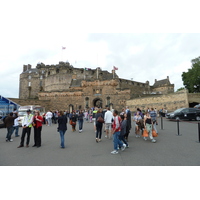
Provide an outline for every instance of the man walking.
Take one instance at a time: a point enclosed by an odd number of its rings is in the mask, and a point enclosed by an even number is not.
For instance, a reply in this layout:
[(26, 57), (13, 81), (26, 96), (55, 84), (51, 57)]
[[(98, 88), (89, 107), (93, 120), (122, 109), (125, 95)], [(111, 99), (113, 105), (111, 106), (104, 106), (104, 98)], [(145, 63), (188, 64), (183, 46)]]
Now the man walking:
[(108, 108), (107, 106), (107, 112), (105, 112), (104, 119), (105, 123), (105, 127), (106, 133), (105, 137), (110, 139), (111, 137), (111, 128), (113, 117), (112, 111), (111, 113), (109, 106)]
[(13, 132), (14, 119), (16, 118), (13, 117), (13, 113), (10, 113), (8, 117), (6, 117), (5, 122), (5, 126), (7, 129), (7, 131), (6, 142), (10, 141), (10, 142), (14, 141), (11, 139), (11, 136)]
[(30, 138), (31, 130), (33, 119), (33, 115), (31, 114), (31, 110), (29, 109), (28, 111), (27, 109), (27, 113), (24, 118), (22, 122), (22, 131), (21, 142), (19, 146), (17, 147), (19, 148), (24, 147), (24, 140), (27, 133), (26, 147), (29, 147)]

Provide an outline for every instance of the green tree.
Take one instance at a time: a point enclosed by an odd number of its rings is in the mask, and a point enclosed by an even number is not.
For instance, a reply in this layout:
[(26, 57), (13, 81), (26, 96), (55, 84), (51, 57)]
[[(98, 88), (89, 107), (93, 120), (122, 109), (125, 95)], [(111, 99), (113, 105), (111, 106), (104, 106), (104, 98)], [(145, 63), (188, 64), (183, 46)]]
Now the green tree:
[(187, 90), (191, 93), (195, 93), (200, 92), (200, 57), (199, 57), (195, 59), (194, 59), (190, 62), (192, 62), (192, 68), (187, 70), (189, 71), (187, 72), (183, 72), (182, 75), (183, 84)]
[(178, 92), (185, 89), (186, 88), (182, 87), (176, 90), (178, 91), (175, 92)]

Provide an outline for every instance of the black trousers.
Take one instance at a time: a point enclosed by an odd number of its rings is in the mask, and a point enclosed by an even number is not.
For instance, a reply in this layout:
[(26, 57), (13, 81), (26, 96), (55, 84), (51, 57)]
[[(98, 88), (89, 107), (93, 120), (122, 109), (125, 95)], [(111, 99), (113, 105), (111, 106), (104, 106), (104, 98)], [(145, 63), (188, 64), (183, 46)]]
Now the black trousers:
[(34, 139), (36, 147), (37, 146), (41, 146), (41, 134), (42, 126), (41, 126), (37, 128), (35, 128), (34, 132), (35, 130), (34, 134), (35, 138)]
[(96, 125), (96, 138), (102, 139), (101, 138), (102, 134), (102, 128), (103, 124), (99, 122), (97, 122)]
[(23, 128), (22, 132), (21, 141), (20, 145), (23, 146), (24, 146), (24, 140), (27, 133), (27, 135), (26, 145), (29, 145), (30, 140), (31, 128), (32, 127), (26, 127), (28, 128)]

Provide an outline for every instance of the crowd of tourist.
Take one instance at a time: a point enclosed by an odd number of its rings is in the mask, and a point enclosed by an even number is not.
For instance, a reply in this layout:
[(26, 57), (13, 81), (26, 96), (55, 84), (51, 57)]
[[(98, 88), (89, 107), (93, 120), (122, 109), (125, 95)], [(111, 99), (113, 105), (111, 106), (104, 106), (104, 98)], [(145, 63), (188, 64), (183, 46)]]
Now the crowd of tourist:
[[(123, 151), (129, 147), (128, 141), (130, 132), (132, 128), (131, 123), (133, 120), (135, 137), (138, 138), (142, 137), (146, 141), (148, 140), (147, 136), (149, 137), (152, 143), (155, 143), (156, 141), (153, 136), (153, 130), (158, 134), (156, 126), (158, 124), (157, 121), (158, 111), (154, 108), (143, 110), (137, 109), (137, 111), (132, 114), (127, 105), (119, 114), (117, 110), (111, 110), (108, 106), (103, 109), (97, 107), (81, 111), (83, 110), (74, 110), (70, 113), (69, 111), (48, 111), (42, 115), (36, 110), (32, 115), (31, 110), (27, 110), (27, 113), (24, 117), (21, 123), (22, 125), (22, 132), (20, 144), (18, 148), (24, 147), (24, 142), (26, 147), (29, 147), (32, 126), (34, 131), (34, 143), (33, 147), (41, 148), (41, 134), (43, 125), (52, 126), (52, 123), (58, 125), (57, 130), (60, 135), (60, 147), (65, 149), (65, 139), (64, 137), (67, 130), (67, 123), (71, 124), (72, 132), (76, 132), (77, 122), (78, 124), (78, 130), (80, 134), (83, 130), (84, 121), (89, 123), (93, 123), (96, 139), (96, 143), (102, 142), (102, 132), (105, 132), (105, 138), (109, 139), (113, 139), (113, 144), (114, 150), (110, 153), (117, 154), (119, 150)], [(19, 123), (20, 119), (16, 110), (8, 115), (5, 119), (5, 126), (7, 129), (6, 142), (12, 142), (13, 140), (11, 137), (15, 131), (15, 137), (19, 137)], [(143, 135), (144, 129), (148, 134), (148, 135)], [(159, 112), (162, 116), (163, 109), (159, 110)]]

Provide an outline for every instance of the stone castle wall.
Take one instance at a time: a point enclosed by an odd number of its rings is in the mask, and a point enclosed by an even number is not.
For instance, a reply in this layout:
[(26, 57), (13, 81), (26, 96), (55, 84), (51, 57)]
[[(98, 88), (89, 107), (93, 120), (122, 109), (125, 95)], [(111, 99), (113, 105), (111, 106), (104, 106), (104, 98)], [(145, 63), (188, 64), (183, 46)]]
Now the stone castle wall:
[[(153, 92), (158, 93), (166, 92), (167, 93), (174, 90), (174, 85), (169, 83), (169, 78), (167, 78), (167, 84), (161, 86), (150, 86), (148, 80), (144, 83), (119, 78), (115, 72), (102, 71), (100, 68), (92, 69), (75, 68), (68, 63), (60, 62), (56, 65), (45, 65), (42, 63), (38, 64), (35, 68), (31, 68), (31, 65), (24, 65), (23, 71), (20, 75), (20, 80), (19, 99), (38, 99), (42, 101), (49, 101), (49, 107), (52, 109), (67, 109), (71, 106), (75, 109), (83, 109), (87, 107), (93, 107), (98, 100), (104, 108), (105, 105), (110, 105), (117, 109), (122, 109), (126, 105), (126, 101), (135, 98), (140, 97)], [(166, 80), (160, 82), (166, 83)]]
[(188, 94), (186, 90), (175, 93), (163, 95), (154, 95), (150, 97), (146, 97), (133, 99), (129, 100), (126, 102), (129, 107), (131, 111), (136, 111), (137, 108), (144, 109), (146, 110), (148, 107), (151, 108), (157, 108), (157, 110), (163, 108), (169, 111), (173, 111), (179, 108), (189, 107)]

